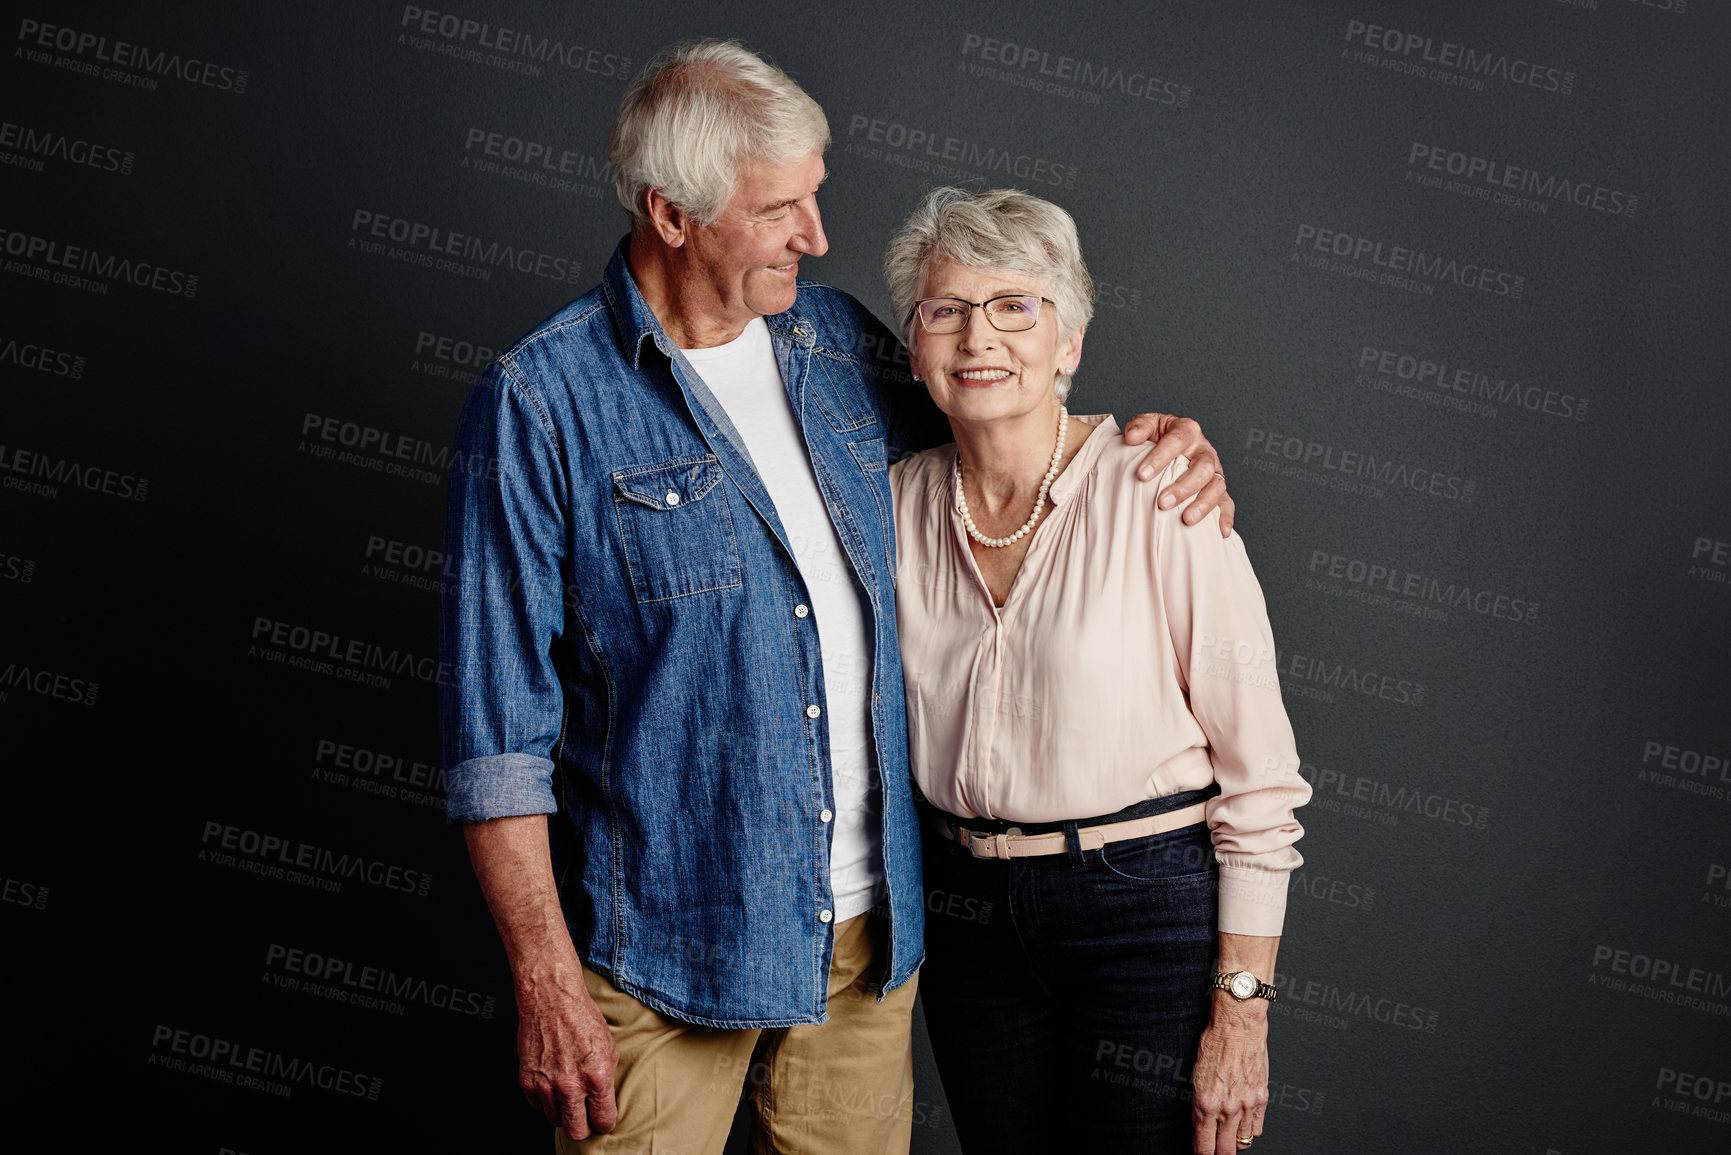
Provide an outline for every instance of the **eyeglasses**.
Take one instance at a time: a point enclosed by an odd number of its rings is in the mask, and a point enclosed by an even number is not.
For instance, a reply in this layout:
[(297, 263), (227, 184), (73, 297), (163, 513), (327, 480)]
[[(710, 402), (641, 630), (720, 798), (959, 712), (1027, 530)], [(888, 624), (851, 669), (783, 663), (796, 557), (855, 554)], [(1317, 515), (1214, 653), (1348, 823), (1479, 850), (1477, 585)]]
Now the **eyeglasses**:
[(1054, 304), (1050, 299), (1030, 294), (1011, 294), (993, 298), (983, 302), (970, 302), (956, 297), (936, 297), (922, 299), (914, 303), (913, 314), (918, 316), (924, 331), (936, 334), (951, 334), (960, 332), (966, 327), (973, 307), (982, 309), (993, 328), (1005, 332), (1023, 331), (1034, 327), (1039, 319), (1041, 303)]

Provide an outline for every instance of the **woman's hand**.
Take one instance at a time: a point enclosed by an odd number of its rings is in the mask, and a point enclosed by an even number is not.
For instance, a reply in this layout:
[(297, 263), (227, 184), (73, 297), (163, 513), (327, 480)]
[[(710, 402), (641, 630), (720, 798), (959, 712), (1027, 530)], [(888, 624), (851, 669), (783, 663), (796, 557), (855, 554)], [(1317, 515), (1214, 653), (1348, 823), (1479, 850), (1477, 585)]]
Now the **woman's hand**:
[[(1202, 1035), (1192, 1078), (1192, 1113), (1195, 1126), (1194, 1152), (1198, 1155), (1234, 1155), (1250, 1146), (1240, 1140), (1261, 1136), (1268, 1097), (1269, 1065), (1267, 1048), (1269, 1001), (1255, 996), (1240, 1001), (1224, 989), (1214, 989), (1211, 1022)], [(1224, 933), (1219, 934), (1219, 971), (1225, 973), (1248, 971), (1264, 982), (1273, 983), (1280, 938)]]
[(1239, 1003), (1224, 991), (1216, 991), (1213, 1019), (1202, 1035), (1192, 1081), (1193, 1098), (1192, 1111), (1195, 1127), (1194, 1152), (1198, 1155), (1234, 1155), (1247, 1149), (1239, 1138), (1261, 1136), (1268, 1097), (1267, 1002), (1258, 998)]

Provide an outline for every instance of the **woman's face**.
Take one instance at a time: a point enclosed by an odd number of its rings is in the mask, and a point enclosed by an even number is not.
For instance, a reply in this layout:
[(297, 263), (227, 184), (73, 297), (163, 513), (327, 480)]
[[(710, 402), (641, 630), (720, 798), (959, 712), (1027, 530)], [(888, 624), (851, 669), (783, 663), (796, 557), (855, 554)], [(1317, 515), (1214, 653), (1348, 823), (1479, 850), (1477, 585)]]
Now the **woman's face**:
[[(971, 309), (964, 329), (954, 334), (927, 333), (917, 318), (913, 321), (910, 356), (915, 372), (925, 381), (936, 404), (949, 416), (964, 421), (987, 421), (1026, 414), (1053, 402), (1053, 384), (1059, 369), (1074, 373), (1081, 354), (1082, 332), (1061, 340), (1055, 306), (1042, 303), (1036, 326), (1020, 332), (1002, 332), (993, 327), (982, 308)], [(973, 268), (946, 261), (931, 267), (918, 297), (953, 297), (975, 303), (1010, 294), (1051, 295), (1042, 280), (1022, 273)]]

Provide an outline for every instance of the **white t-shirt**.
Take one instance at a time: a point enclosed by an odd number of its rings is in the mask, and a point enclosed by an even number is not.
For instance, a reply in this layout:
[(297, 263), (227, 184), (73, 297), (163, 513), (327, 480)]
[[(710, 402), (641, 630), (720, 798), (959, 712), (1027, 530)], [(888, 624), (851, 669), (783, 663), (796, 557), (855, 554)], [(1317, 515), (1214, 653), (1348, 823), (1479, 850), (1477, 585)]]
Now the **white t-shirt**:
[(743, 440), (785, 530), (811, 601), (810, 610), (820, 638), (834, 795), (831, 877), (836, 924), (867, 911), (876, 901), (882, 884), (880, 786), (874, 764), (870, 710), (873, 650), (870, 608), (831, 522), (781, 375), (766, 322), (760, 317), (749, 323), (740, 338), (721, 346), (681, 351), (725, 410)]

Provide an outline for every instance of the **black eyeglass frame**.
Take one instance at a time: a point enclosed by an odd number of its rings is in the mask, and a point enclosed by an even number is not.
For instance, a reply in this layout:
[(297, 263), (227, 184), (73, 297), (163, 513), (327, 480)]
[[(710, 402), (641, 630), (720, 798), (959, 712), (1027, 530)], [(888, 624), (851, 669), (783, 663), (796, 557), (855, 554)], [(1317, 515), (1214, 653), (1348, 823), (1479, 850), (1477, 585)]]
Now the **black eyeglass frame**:
[[(1024, 332), (1037, 326), (1038, 315), (1034, 318), (1034, 323), (1022, 329), (1005, 329), (997, 323), (992, 312), (985, 307), (999, 300), (1032, 297), (1055, 308), (1057, 304), (1052, 299), (1030, 293), (1009, 293), (990, 298), (982, 302), (973, 302), (954, 296), (937, 296), (918, 299), (913, 304), (908, 319), (919, 318), (922, 329), (928, 332), (933, 332), (920, 311), (920, 306), (929, 301), (955, 301), (969, 306), (969, 313), (964, 317), (960, 326), (950, 333), (966, 330), (973, 308), (981, 308), (993, 330), (1001, 332)], [(951, 335), (944, 332), (937, 335)]]

